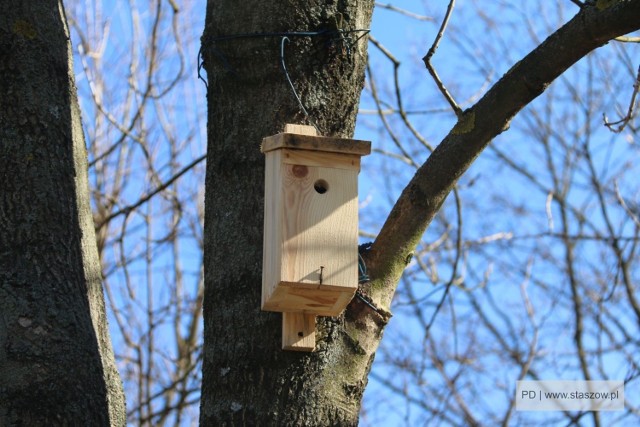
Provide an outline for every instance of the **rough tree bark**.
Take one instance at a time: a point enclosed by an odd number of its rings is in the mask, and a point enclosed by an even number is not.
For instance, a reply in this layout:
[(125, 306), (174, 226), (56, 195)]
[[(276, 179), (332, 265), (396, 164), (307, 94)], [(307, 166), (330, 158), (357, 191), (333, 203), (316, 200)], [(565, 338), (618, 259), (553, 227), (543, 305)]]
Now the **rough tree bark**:
[[(317, 351), (310, 354), (281, 351), (281, 314), (260, 312), (264, 173), (264, 157), (260, 151), (261, 138), (283, 131), (285, 123), (309, 124), (291, 90), (281, 68), (280, 53), (283, 37), (274, 33), (343, 29), (351, 30), (368, 28), (374, 1), (241, 1), (209, 1), (203, 38), (203, 56), (208, 78), (208, 152), (205, 223), (205, 253), (204, 354), (201, 425), (353, 425), (357, 423), (361, 398), (375, 345), (360, 341), (353, 319), (319, 319)], [(366, 36), (351, 46), (362, 33), (344, 34), (352, 40), (342, 40), (337, 32), (315, 37), (290, 36), (284, 47), (286, 63), (293, 84), (322, 135), (350, 137), (353, 133), (360, 94), (363, 85), (366, 56)], [(220, 39), (228, 36), (253, 33), (272, 33), (264, 36)], [(376, 329), (369, 334), (375, 337), (379, 329), (374, 318), (372, 324), (362, 320), (362, 326)]]
[(61, 1), (1, 2), (0, 7), (0, 426), (77, 425), (125, 425), (123, 388), (116, 368), (107, 327), (101, 283), (101, 274), (89, 201), (86, 152), (74, 82), (69, 36)]
[[(367, 28), (372, 6), (371, 1), (290, 1), (237, 3), (228, 1), (209, 1), (203, 44), (204, 65), (209, 78), (208, 153), (205, 228), (205, 338), (201, 425), (269, 424), (356, 425), (358, 409), (369, 368), (387, 318), (354, 300), (341, 319), (321, 319), (317, 351), (311, 355), (280, 351), (280, 315), (259, 311), (261, 273), (263, 158), (259, 150), (260, 138), (281, 131), (285, 122), (306, 122), (285, 80), (278, 60), (281, 37), (263, 37), (219, 39), (228, 35), (267, 32), (306, 31), (330, 27), (342, 17), (346, 29)], [(380, 307), (388, 308), (403, 270), (424, 231), (459, 178), (495, 135), (505, 130), (515, 114), (544, 91), (550, 83), (576, 61), (613, 38), (640, 28), (640, 0), (595, 1), (582, 6), (579, 14), (516, 65), (475, 105), (463, 113), (457, 124), (407, 186), (366, 258), (372, 278), (366, 290)], [(361, 83), (365, 46), (359, 43), (355, 57), (340, 55), (330, 57), (310, 38), (299, 38), (286, 47), (293, 82), (323, 135), (351, 136)]]

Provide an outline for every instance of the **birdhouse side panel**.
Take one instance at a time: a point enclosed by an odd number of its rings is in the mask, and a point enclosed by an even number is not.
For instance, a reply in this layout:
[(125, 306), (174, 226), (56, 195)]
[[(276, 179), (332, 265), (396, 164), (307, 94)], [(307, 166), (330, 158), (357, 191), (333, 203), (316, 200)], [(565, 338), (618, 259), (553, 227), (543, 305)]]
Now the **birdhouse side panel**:
[(282, 150), (278, 150), (267, 153), (265, 161), (265, 182), (264, 215), (263, 256), (262, 299), (262, 307), (270, 299), (276, 288), (281, 281), (281, 269), (283, 240), (282, 219), (284, 208), (281, 167), (282, 163)]

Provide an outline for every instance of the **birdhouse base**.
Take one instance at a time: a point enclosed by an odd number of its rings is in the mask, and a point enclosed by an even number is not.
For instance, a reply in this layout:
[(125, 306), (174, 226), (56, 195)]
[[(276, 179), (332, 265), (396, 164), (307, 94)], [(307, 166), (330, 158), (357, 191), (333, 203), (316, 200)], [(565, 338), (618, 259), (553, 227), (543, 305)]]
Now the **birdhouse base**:
[(268, 311), (313, 314), (323, 316), (339, 316), (354, 296), (357, 287), (333, 286), (319, 286), (316, 284), (281, 282), (273, 291), (271, 295), (263, 304), (262, 309)]

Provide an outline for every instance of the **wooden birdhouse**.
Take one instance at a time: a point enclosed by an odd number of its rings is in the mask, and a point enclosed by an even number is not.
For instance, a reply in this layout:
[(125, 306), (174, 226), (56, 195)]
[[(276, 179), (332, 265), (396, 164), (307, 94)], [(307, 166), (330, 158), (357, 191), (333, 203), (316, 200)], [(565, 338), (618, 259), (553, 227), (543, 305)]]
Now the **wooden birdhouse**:
[(266, 160), (262, 300), (262, 310), (283, 312), (283, 348), (293, 350), (312, 351), (315, 345), (315, 316), (339, 316), (352, 298), (358, 286), (358, 203), (357, 180), (360, 167), (360, 157), (370, 153), (370, 142), (317, 136), (314, 128), (309, 126), (287, 125), (284, 132), (264, 139), (261, 148)]

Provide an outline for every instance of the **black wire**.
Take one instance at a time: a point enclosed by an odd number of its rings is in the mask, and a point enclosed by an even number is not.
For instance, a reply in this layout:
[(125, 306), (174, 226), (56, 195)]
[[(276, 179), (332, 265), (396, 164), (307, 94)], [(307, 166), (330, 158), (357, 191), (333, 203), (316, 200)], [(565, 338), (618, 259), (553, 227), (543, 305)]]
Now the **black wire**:
[(230, 35), (225, 35), (212, 38), (208, 40), (213, 43), (220, 41), (226, 41), (244, 38), (279, 37), (312, 37), (330, 34), (342, 34), (363, 33), (367, 34), (371, 31), (368, 29), (340, 30), (342, 29), (335, 30), (331, 30), (323, 29), (325, 30), (298, 32), (267, 32), (245, 33)]
[(370, 279), (368, 275), (366, 265), (364, 260), (360, 254), (358, 254), (359, 259), (358, 263), (359, 273), (359, 283), (364, 283), (369, 281)]
[(369, 242), (358, 245), (358, 258), (359, 280), (359, 284), (367, 282), (370, 280), (367, 270), (366, 262), (365, 261), (361, 254), (366, 252), (370, 250), (372, 246), (372, 242)]
[(287, 81), (295, 98), (296, 98), (301, 109), (305, 115), (307, 119), (313, 126), (320, 135), (320, 131), (315, 123), (311, 118), (308, 112), (304, 106), (301, 99), (297, 93), (288, 73), (286, 66), (284, 52), (284, 47), (286, 42), (289, 42), (289, 38), (287, 36), (283, 36), (281, 41), (280, 56), (281, 65)]
[(204, 82), (206, 88), (208, 89), (208, 82), (202, 77), (201, 72), (204, 66), (204, 60), (202, 52), (202, 46), (201, 46), (198, 53), (198, 54), (197, 77)]
[[(223, 42), (240, 39), (251, 38), (264, 38), (281, 37), (280, 56), (281, 65), (287, 81), (300, 107), (307, 119), (320, 134), (320, 131), (309, 115), (294, 87), (286, 67), (284, 52), (284, 44), (294, 37), (314, 37), (328, 35), (337, 35), (331, 41), (337, 40), (345, 44), (347, 57), (350, 58), (351, 54), (351, 49), (358, 41), (369, 33), (370, 29), (364, 29), (344, 30), (340, 29), (332, 30), (325, 29), (317, 31), (287, 32), (266, 32), (246, 33), (220, 36), (207, 39), (210, 44), (208, 47), (211, 51), (222, 63), (225, 69), (231, 73), (236, 74), (235, 72), (221, 51), (212, 46), (217, 42)], [(197, 77), (203, 81), (208, 90), (208, 83), (202, 76), (201, 70), (204, 68), (204, 58), (201, 45), (198, 55)], [(351, 42), (350, 34), (356, 34), (362, 33), (355, 41)]]
[[(343, 29), (332, 30), (324, 29), (325, 30), (314, 31), (292, 32), (267, 32), (245, 33), (229, 35), (224, 35), (207, 39), (210, 44), (209, 48), (221, 61), (226, 69), (230, 72), (235, 74), (229, 63), (221, 52), (213, 46), (216, 42), (225, 42), (239, 39), (254, 38), (269, 38), (276, 37), (280, 38), (285, 37), (289, 38), (300, 37), (313, 37), (329, 35), (338, 35), (335, 39), (343, 41), (351, 40), (350, 34), (363, 33), (356, 40), (347, 46), (347, 52), (350, 56), (351, 47), (371, 31), (367, 29), (341, 30)], [(201, 65), (198, 72), (200, 74)]]

